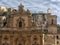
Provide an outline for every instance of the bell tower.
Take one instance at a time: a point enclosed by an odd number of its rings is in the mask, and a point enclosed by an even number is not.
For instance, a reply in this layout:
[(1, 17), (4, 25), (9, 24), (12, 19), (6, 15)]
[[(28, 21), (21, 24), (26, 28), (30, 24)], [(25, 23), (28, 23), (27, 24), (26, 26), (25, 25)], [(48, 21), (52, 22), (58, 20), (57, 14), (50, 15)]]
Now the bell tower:
[(47, 13), (51, 13), (51, 9), (49, 8), (48, 7)]

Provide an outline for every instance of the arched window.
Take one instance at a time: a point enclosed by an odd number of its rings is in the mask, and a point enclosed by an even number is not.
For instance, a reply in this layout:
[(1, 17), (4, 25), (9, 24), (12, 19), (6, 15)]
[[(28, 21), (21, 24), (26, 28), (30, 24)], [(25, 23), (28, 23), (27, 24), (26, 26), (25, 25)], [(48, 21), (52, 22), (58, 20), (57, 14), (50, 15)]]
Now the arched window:
[(53, 18), (51, 23), (52, 25), (53, 23)]
[(34, 36), (34, 40), (37, 40), (36, 36), (35, 38)]
[(22, 21), (19, 21), (19, 27), (22, 27)]
[(57, 34), (56, 38), (59, 39), (58, 35)]
[(8, 40), (7, 34), (4, 38), (4, 40)]
[(22, 19), (21, 17), (17, 19), (17, 27), (19, 28), (23, 28), (25, 26), (24, 19)]
[(46, 21), (45, 15), (43, 13), (43, 21)]
[(57, 41), (57, 44), (59, 44), (59, 41)]

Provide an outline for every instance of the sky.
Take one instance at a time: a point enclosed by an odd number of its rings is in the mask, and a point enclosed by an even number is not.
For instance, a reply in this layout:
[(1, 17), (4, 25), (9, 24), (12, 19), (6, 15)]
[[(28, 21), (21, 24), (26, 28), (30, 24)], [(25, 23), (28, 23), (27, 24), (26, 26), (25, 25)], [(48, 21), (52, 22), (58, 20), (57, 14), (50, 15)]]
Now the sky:
[(51, 13), (55, 15), (57, 15), (57, 24), (60, 24), (60, 0), (0, 0), (0, 6), (4, 6), (8, 8), (11, 7), (15, 8), (16, 10), (18, 8), (18, 4), (19, 6), (21, 2), (23, 4), (25, 9), (28, 9), (32, 12), (38, 13), (39, 12), (45, 12), (46, 13), (48, 8), (51, 8)]

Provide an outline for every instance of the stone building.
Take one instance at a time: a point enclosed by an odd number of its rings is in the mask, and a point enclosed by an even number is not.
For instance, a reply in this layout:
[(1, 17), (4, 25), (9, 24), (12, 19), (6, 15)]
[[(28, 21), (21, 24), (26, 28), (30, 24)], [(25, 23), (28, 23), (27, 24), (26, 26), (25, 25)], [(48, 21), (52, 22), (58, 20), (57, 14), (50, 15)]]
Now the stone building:
[(8, 8), (2, 7), (4, 8), (0, 7), (0, 45), (56, 45), (57, 43), (56, 39), (57, 35), (57, 16), (55, 15), (51, 15), (50, 10), (49, 8), (47, 13), (32, 13), (27, 9), (28, 10), (24, 10), (24, 7), (21, 3), (18, 7), (18, 10), (17, 10), (13, 8)]

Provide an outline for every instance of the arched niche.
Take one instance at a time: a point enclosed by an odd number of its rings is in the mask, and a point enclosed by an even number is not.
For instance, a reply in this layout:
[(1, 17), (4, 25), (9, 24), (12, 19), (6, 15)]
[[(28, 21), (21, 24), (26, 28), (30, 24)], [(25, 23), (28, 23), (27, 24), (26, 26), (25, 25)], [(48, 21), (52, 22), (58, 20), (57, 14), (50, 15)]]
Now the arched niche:
[(25, 27), (24, 19), (22, 19), (21, 17), (17, 19), (17, 26), (18, 28), (22, 28)]

